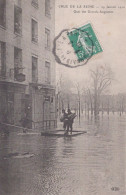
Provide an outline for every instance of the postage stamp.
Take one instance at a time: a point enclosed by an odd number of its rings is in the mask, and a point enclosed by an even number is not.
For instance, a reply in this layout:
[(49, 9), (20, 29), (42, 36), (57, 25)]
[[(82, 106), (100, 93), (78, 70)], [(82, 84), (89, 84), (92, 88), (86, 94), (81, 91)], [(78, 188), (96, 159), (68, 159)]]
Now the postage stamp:
[(96, 36), (91, 25), (92, 24), (88, 24), (86, 25), (85, 25), (77, 29), (73, 30), (70, 32), (68, 32), (68, 36), (73, 47), (78, 58), (78, 61), (82, 61), (100, 52), (102, 52), (102, 49)]
[(55, 38), (54, 43), (53, 53), (57, 62), (60, 64), (73, 68), (87, 64), (87, 63), (92, 56), (97, 54), (103, 51), (101, 46), (92, 27), (93, 26), (89, 23), (87, 24), (82, 26), (78, 28), (70, 29), (72, 30), (66, 29), (64, 30)]

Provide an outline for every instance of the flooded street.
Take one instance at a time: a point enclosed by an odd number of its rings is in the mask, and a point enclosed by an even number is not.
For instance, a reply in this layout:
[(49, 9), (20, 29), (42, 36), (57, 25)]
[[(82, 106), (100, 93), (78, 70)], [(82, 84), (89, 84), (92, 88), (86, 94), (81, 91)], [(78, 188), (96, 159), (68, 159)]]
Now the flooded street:
[(0, 195), (114, 195), (126, 194), (124, 191), (125, 174), (124, 176), (125, 164), (125, 141), (126, 119), (126, 115), (120, 117), (118, 114), (112, 115), (108, 116), (100, 117), (98, 121), (95, 122), (91, 117), (87, 118), (84, 115), (79, 127), (77, 118), (73, 129), (86, 131), (88, 133), (73, 137), (54, 137), (42, 136), (38, 133), (34, 133), (30, 135), (24, 134), (21, 132), (11, 131), (9, 135), (5, 136), (1, 133), (0, 140)]

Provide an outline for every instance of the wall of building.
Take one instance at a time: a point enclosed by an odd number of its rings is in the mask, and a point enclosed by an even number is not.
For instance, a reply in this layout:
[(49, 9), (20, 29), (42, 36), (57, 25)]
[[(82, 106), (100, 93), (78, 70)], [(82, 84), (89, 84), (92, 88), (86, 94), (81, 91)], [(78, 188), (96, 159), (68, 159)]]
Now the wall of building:
[[(35, 8), (31, 3), (31, 1), (27, 1), (25, 0), (20, 3), (16, 3), (19, 1), (12, 1), (6, 0), (6, 29), (0, 28), (0, 40), (4, 42), (6, 42), (6, 46), (7, 50), (6, 57), (7, 77), (9, 80), (13, 80), (13, 70), (11, 71), (11, 75), (9, 74), (11, 69), (15, 68), (14, 67), (14, 58), (11, 56), (14, 56), (14, 47), (16, 47), (22, 49), (22, 62), (24, 69), (23, 71), (26, 76), (26, 79), (24, 83), (29, 84), (27, 83), (32, 82), (31, 74), (32, 66), (32, 55), (34, 55), (38, 56), (38, 82), (41, 83), (45, 83), (45, 61), (49, 61), (51, 65), (51, 84), (54, 85), (55, 83), (55, 61), (54, 57), (52, 53), (53, 43), (55, 28), (54, 18), (55, 16), (54, 5), (55, 7), (55, 2), (54, 0), (50, 1), (51, 3), (51, 17), (49, 17), (45, 16), (45, 1), (39, 1), (38, 8)], [(21, 7), (22, 11), (22, 34), (21, 36), (14, 33), (14, 5)], [(38, 43), (33, 43), (31, 40), (31, 20), (32, 18), (36, 20), (38, 23)], [(45, 28), (49, 29), (50, 31), (50, 42), (51, 46), (49, 50), (45, 48)]]
[[(35, 96), (34, 91), (34, 87), (28, 88), (32, 82), (32, 56), (38, 57), (38, 80), (36, 84), (42, 85), (46, 85), (47, 91), (51, 91), (50, 87), (55, 85), (55, 61), (54, 57), (52, 53), (53, 44), (53, 40), (55, 35), (55, 25), (54, 21), (55, 15), (55, 0), (50, 0), (50, 15), (46, 16), (45, 13), (45, 0), (38, 0), (38, 5), (37, 7), (32, 4), (32, 0), (17, 0), (9, 1), (11, 0), (6, 0), (6, 27), (4, 28), (0, 26), (0, 41), (5, 42), (6, 44), (6, 78), (3, 80), (6, 82), (10, 82), (16, 89), (12, 91), (14, 94), (14, 123), (18, 125), (22, 115), (23, 111), (21, 107), (25, 105), (25, 99), (26, 94), (29, 94), (29, 103), (31, 100), (31, 106), (32, 105), (30, 117), (37, 121), (42, 120), (44, 95), (37, 93)], [(14, 47), (18, 48), (22, 50), (22, 65), (23, 67), (22, 72), (25, 76), (25, 80), (21, 82), (16, 81), (14, 77)], [(21, 35), (14, 33), (14, 12), (15, 6), (21, 8), (22, 16), (21, 23), (22, 23), (21, 27), (22, 31)], [(32, 19), (38, 22), (38, 42), (36, 43), (32, 41), (32, 30), (31, 23)], [(51, 121), (52, 117), (55, 121), (55, 113), (54, 109), (55, 105), (51, 104), (52, 107), (45, 112), (45, 118), (50, 119)], [(50, 62), (50, 83), (45, 82), (46, 69), (45, 65), (45, 61)], [(46, 27), (50, 32), (50, 48), (48, 49), (45, 48), (45, 31)], [(7, 96), (7, 91), (5, 90), (4, 96)], [(53, 93), (53, 99), (55, 99), (55, 91)], [(22, 90), (22, 84), (24, 89), (23, 92)], [(4, 78), (0, 78), (1, 82)], [(44, 107), (48, 108), (48, 104)], [(51, 96), (51, 92), (49, 92), (50, 96)], [(53, 86), (53, 90), (55, 90)], [(18, 91), (22, 91), (21, 93)], [(54, 111), (52, 112), (51, 109)], [(49, 113), (51, 112), (54, 114)], [(24, 104), (21, 103), (24, 102)]]

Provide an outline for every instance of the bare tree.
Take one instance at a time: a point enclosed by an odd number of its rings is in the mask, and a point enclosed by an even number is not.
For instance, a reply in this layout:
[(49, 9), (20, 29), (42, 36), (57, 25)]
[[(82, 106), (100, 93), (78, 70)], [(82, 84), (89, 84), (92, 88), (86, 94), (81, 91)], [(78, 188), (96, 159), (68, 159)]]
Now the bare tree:
[(126, 105), (126, 98), (125, 94), (118, 94), (118, 109), (120, 116), (124, 113)]
[(59, 79), (56, 84), (56, 101), (57, 107), (58, 115), (60, 115), (61, 109), (61, 107), (64, 105), (61, 106), (62, 103), (63, 105), (62, 97), (61, 99), (62, 94), (61, 96), (62, 89), (61, 91), (62, 81), (62, 75), (60, 75)]
[(83, 99), (85, 103), (85, 114), (87, 112), (89, 116), (89, 111), (91, 111), (91, 115), (93, 115), (93, 96), (91, 92), (91, 89), (88, 87), (84, 88), (83, 89)]
[(70, 108), (71, 100), (71, 98), (72, 94), (71, 89), (73, 86), (72, 80), (71, 82), (68, 78), (66, 79), (62, 74), (59, 76), (59, 80), (57, 82), (56, 88), (57, 104), (59, 114), (61, 114), (61, 110), (65, 108), (65, 107)]
[(77, 82), (75, 85), (77, 91), (78, 99), (78, 110), (79, 122), (80, 124), (81, 111), (81, 91), (80, 84)]
[(91, 87), (93, 95), (94, 105), (94, 114), (96, 117), (99, 113), (100, 99), (100, 95), (104, 93), (102, 92), (106, 92), (104, 91), (110, 86), (112, 79), (112, 73), (111, 69), (106, 66), (102, 66), (98, 67), (94, 70), (90, 70), (91, 74), (91, 78), (92, 82)]

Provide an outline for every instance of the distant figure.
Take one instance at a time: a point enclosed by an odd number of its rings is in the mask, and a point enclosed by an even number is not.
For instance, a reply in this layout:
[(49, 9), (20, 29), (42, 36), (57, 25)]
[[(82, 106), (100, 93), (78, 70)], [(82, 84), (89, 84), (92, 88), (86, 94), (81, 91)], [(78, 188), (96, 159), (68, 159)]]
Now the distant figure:
[(66, 128), (68, 124), (68, 115), (65, 111), (65, 109), (62, 110), (62, 115), (60, 119), (61, 122), (63, 122), (63, 128), (65, 132), (66, 130)]
[(73, 120), (72, 116), (73, 114), (69, 108), (68, 111), (68, 117), (67, 130), (67, 135), (70, 129), (70, 131), (72, 135), (73, 125)]
[(29, 122), (34, 122), (26, 116), (28, 115), (26, 113), (25, 115), (20, 121), (22, 125), (23, 129), (23, 133), (26, 133), (27, 131), (27, 129)]
[(76, 116), (76, 114), (71, 112), (71, 111), (69, 108), (68, 111), (67, 116), (68, 120), (67, 125), (67, 129), (66, 133), (67, 135), (70, 129), (70, 133), (72, 134), (73, 129), (73, 125), (74, 119)]

